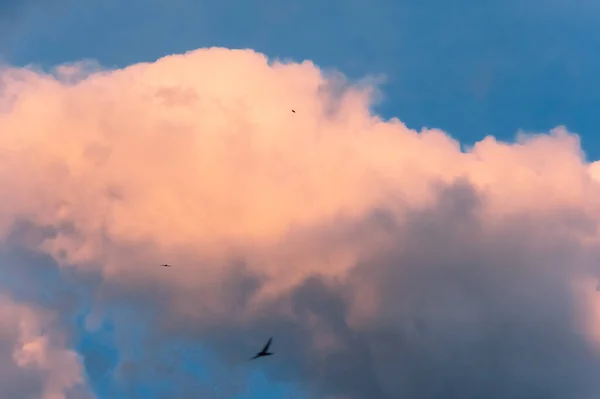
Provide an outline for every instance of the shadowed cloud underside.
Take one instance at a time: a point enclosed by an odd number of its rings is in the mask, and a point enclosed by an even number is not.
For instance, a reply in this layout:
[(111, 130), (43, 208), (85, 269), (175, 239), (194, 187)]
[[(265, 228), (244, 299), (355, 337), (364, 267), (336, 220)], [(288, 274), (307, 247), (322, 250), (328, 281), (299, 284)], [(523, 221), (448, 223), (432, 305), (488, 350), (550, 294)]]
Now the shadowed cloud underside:
[[(0, 217), (0, 311), (7, 314), (0, 325), (0, 381), (12, 398), (75, 399), (85, 398), (180, 397), (233, 398), (248, 391), (256, 363), (246, 361), (269, 336), (275, 336), (277, 355), (259, 363), (269, 381), (290, 383), (307, 398), (389, 399), (394, 398), (589, 398), (600, 394), (600, 304), (595, 294), (599, 255), (600, 177), (597, 164), (586, 162), (577, 136), (560, 127), (543, 134), (520, 134), (515, 143), (507, 144), (488, 137), (463, 152), (458, 142), (440, 130), (413, 131), (397, 119), (385, 120), (372, 113), (373, 100), (378, 99), (377, 78), (348, 83), (341, 74), (325, 73), (310, 62), (284, 64), (252, 51), (212, 47), (111, 71), (90, 63), (59, 66), (51, 72), (5, 66), (0, 71), (0, 186), (4, 191)], [(84, 343), (92, 338), (118, 353), (93, 351)]]

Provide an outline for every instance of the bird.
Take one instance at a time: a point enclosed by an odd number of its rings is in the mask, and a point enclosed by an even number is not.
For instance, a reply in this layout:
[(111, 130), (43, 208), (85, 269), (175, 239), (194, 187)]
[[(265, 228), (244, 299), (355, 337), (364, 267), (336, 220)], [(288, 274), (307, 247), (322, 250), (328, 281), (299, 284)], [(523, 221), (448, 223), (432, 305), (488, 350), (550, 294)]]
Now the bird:
[(253, 360), (262, 357), (270, 356), (274, 354), (275, 353), (269, 352), (268, 351), (273, 339), (271, 336), (266, 344), (263, 349), (250, 359), (248, 360)]
[(159, 266), (163, 267), (173, 267), (171, 265), (167, 264), (163, 264)]
[(293, 109), (292, 108), (292, 113), (296, 113), (297, 112)]

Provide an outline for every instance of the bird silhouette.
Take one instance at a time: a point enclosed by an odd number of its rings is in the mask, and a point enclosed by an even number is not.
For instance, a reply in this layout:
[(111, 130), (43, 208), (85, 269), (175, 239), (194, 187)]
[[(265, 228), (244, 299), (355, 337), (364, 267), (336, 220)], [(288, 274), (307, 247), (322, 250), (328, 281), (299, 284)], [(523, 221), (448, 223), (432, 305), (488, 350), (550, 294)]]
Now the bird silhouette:
[(159, 266), (163, 267), (173, 267), (171, 265), (167, 264), (163, 264)]
[(269, 352), (268, 351), (268, 350), (272, 342), (273, 338), (271, 337), (266, 344), (263, 349), (250, 359), (248, 360), (253, 360), (262, 357), (270, 356), (274, 354), (275, 353)]
[(293, 109), (292, 108), (292, 113), (296, 113), (297, 112)]

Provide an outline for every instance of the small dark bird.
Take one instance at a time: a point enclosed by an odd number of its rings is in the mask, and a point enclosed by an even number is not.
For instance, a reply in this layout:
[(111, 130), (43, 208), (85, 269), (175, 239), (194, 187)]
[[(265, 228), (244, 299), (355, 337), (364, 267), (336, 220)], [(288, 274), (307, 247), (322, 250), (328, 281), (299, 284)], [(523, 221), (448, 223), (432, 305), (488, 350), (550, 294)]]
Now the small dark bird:
[(274, 338), (271, 337), (266, 344), (263, 349), (259, 352), (253, 357), (249, 360), (253, 360), (262, 357), (270, 356), (274, 354), (275, 353), (269, 352), (268, 351), (268, 350), (272, 342), (272, 339)]
[(296, 111), (292, 109), (292, 112), (295, 113)]
[(163, 267), (173, 267), (171, 265), (167, 264), (163, 264), (159, 266)]

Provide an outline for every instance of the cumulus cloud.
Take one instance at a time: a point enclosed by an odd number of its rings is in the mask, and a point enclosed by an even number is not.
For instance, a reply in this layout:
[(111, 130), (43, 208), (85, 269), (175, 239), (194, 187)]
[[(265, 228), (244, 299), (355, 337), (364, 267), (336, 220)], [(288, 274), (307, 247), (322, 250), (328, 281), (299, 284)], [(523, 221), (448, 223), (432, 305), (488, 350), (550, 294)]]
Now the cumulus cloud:
[(68, 399), (67, 395), (76, 393), (78, 398), (92, 398), (91, 394), (81, 387), (85, 382), (84, 373), (80, 363), (78, 354), (65, 346), (64, 333), (54, 327), (53, 322), (56, 316), (45, 310), (38, 307), (16, 302), (4, 294), (0, 298), (0, 350), (2, 354), (0, 364), (0, 383), (3, 397), (23, 399), (30, 398), (53, 399)]
[[(273, 333), (277, 355), (260, 365), (272, 379), (294, 383), (312, 398), (482, 397), (497, 398), (590, 398), (600, 393), (596, 376), (600, 368), (600, 304), (594, 292), (599, 252), (600, 185), (597, 165), (586, 161), (577, 136), (561, 126), (546, 134), (519, 134), (515, 143), (502, 143), (489, 136), (465, 151), (457, 141), (438, 129), (410, 130), (397, 119), (383, 120), (369, 110), (378, 88), (324, 73), (311, 63), (278, 63), (250, 50), (210, 48), (113, 71), (73, 64), (50, 72), (6, 67), (0, 73), (0, 184), (4, 193), (0, 216), (0, 233), (6, 254), (19, 247), (18, 261), (1, 265), (4, 274), (21, 278), (1, 289), (21, 295), (36, 305), (65, 316), (57, 324), (70, 327), (79, 302), (90, 308), (80, 334), (93, 334), (110, 323), (119, 355), (116, 367), (103, 369), (122, 393), (145, 385), (164, 395), (232, 397), (244, 389), (252, 366), (242, 362)], [(48, 352), (49, 340), (36, 334), (16, 358), (16, 365), (41, 365), (54, 372), (44, 389), (57, 392), (84, 380), (71, 351)], [(47, 294), (52, 298), (70, 290), (69, 300), (49, 302), (35, 294), (48, 270), (59, 275)], [(44, 265), (31, 266), (31, 254), (50, 257)], [(201, 379), (191, 365), (200, 363), (210, 368)], [(174, 352), (174, 372), (163, 372)], [(157, 375), (174, 383), (159, 387)], [(156, 267), (165, 261), (174, 265), (172, 270)], [(87, 357), (88, 370), (99, 359)]]

